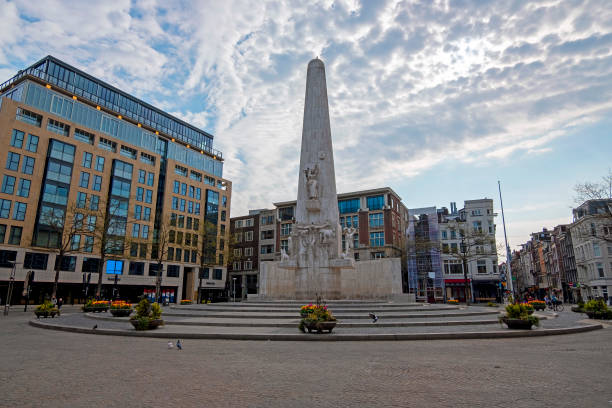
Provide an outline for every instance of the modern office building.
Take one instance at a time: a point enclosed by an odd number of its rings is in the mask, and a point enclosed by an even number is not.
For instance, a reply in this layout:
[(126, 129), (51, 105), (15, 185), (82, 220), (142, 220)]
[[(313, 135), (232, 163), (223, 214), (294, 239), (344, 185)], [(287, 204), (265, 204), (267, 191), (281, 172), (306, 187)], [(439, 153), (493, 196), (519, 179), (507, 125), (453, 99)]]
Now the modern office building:
[[(58, 295), (69, 301), (93, 294), (101, 270), (104, 297), (115, 295), (134, 300), (142, 294), (151, 294), (155, 287), (159, 261), (162, 265), (162, 292), (172, 301), (195, 298), (201, 282), (205, 297), (214, 299), (225, 296), (226, 266), (223, 242), (227, 241), (232, 182), (223, 178), (223, 155), (213, 148), (213, 136), (49, 55), (0, 85), (0, 139), (7, 150), (0, 155), (2, 185), (0, 193), (0, 292), (4, 298), (7, 284), (14, 278), (13, 302), (19, 303), (26, 273), (34, 271), (32, 298), (36, 301), (51, 293), (57, 264), (60, 271)], [(63, 248), (60, 262), (59, 248)]]

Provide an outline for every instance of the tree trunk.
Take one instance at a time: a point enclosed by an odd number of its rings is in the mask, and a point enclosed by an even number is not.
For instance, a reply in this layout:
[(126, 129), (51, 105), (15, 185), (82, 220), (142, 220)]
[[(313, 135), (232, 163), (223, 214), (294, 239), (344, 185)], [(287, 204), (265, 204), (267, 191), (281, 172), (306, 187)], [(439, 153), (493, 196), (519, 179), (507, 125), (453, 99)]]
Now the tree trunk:
[(158, 261), (158, 267), (156, 281), (156, 287), (155, 298), (156, 304), (160, 302), (161, 291), (162, 273), (162, 263)]
[(100, 262), (98, 266), (98, 281), (96, 291), (96, 298), (98, 301), (101, 297), (102, 282), (103, 276), (103, 272), (105, 260), (105, 257), (102, 255), (100, 259)]
[(52, 297), (52, 299), (56, 297), (57, 295), (58, 284), (61, 266), (61, 265), (63, 258), (63, 254), (61, 253), (59, 254), (58, 255), (58, 259), (56, 263), (55, 272), (54, 282), (51, 299)]
[(464, 259), (463, 262), (464, 283), (464, 293), (466, 304), (466, 306), (469, 306), (470, 302), (468, 295), (468, 264), (466, 259)]

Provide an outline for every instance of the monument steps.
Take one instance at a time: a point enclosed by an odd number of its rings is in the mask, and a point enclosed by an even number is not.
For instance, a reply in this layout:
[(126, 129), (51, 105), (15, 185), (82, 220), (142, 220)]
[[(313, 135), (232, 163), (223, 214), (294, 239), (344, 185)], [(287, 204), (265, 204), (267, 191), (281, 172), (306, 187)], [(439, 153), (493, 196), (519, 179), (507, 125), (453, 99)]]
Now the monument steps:
[[(297, 306), (275, 307), (266, 308), (262, 307), (236, 307), (221, 306), (219, 307), (172, 307), (170, 313), (183, 313), (181, 312), (194, 313), (223, 312), (235, 312), (238, 310), (242, 313), (258, 312), (267, 313), (295, 313)], [(378, 313), (382, 312), (407, 311), (421, 312), (422, 311), (455, 310), (460, 309), (456, 306), (447, 306), (432, 308), (426, 308), (418, 306), (399, 306), (395, 305), (391, 306), (386, 305), (372, 306), (334, 307), (332, 304), (327, 307), (335, 313), (344, 313), (349, 312), (353, 313), (362, 312), (366, 313), (370, 312), (374, 312)]]
[[(299, 313), (283, 313), (277, 312), (273, 313), (267, 312), (214, 312), (192, 313), (183, 313), (171, 311), (164, 313), (164, 316), (187, 317), (198, 317), (196, 316), (209, 317), (226, 318), (226, 319), (247, 317), (253, 319), (299, 318)], [(459, 310), (455, 312), (444, 312), (430, 311), (418, 313), (411, 312), (407, 313), (397, 311), (375, 314), (381, 318), (389, 317), (400, 318), (440, 317), (459, 316), (493, 315), (497, 315), (498, 311), (463, 311)], [(370, 319), (368, 315), (368, 310), (358, 314), (333, 313), (338, 320), (345, 319)]]

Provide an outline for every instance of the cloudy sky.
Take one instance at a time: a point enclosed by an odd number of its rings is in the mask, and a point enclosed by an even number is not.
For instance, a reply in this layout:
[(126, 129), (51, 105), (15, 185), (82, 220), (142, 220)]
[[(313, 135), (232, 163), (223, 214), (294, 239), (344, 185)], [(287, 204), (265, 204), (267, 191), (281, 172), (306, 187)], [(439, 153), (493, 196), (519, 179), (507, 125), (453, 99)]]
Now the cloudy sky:
[[(571, 221), (572, 187), (583, 180), (597, 181), (612, 165), (612, 8), (609, 0), (547, 0), (333, 1), (153, 1), (0, 1), (0, 82), (49, 53), (214, 134), (216, 148), (225, 152), (224, 176), (233, 181), (232, 216), (245, 215), (248, 209), (271, 207), (273, 202), (296, 198), (306, 65), (316, 55), (325, 61), (334, 146), (338, 193), (390, 185), (408, 207), (449, 206), (450, 201), (490, 197), (499, 209), (497, 181), (501, 179), (510, 245), (514, 247), (527, 240), (531, 231)], [(500, 212), (497, 238), (503, 238)]]

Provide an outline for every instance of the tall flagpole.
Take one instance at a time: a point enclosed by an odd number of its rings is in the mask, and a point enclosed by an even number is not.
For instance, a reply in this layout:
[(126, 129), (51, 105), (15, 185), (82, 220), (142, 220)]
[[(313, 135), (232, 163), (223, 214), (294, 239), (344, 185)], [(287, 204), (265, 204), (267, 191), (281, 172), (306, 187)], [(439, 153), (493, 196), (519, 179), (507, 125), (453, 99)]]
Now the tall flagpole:
[(507, 280), (508, 288), (514, 299), (514, 294), (512, 278), (511, 261), (511, 257), (510, 248), (508, 245), (506, 230), (504, 211), (503, 206), (503, 202), (502, 198), (500, 181), (498, 179), (498, 187), (499, 191), (501, 208), (505, 242), (507, 259), (506, 261), (507, 269)]

